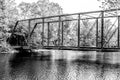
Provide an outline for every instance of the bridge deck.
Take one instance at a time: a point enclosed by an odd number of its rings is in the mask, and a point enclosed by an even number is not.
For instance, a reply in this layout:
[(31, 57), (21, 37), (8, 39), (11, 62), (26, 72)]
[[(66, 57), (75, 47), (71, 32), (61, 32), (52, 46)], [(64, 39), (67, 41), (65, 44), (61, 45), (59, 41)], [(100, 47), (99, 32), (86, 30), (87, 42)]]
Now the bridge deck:
[(53, 46), (44, 46), (43, 49), (50, 49), (63, 50), (71, 50), (84, 51), (96, 51), (100, 52), (98, 51), (105, 52), (119, 52), (120, 50), (120, 48), (104, 48), (90, 47), (67, 47), (63, 46), (65, 47), (61, 46), (59, 47)]
[[(66, 46), (68, 47), (62, 46), (57, 46), (59, 47), (55, 46), (45, 46), (38, 49), (40, 49), (54, 50), (70, 50), (83, 51), (91, 51), (104, 52), (119, 52), (120, 50), (120, 48), (104, 48), (90, 47), (74, 47), (68, 46), (70, 47)], [(27, 50), (31, 50), (33, 51), (36, 50), (27, 46), (22, 46), (24, 47), (20, 46), (13, 46), (14, 49), (19, 50), (20, 50), (20, 48)]]

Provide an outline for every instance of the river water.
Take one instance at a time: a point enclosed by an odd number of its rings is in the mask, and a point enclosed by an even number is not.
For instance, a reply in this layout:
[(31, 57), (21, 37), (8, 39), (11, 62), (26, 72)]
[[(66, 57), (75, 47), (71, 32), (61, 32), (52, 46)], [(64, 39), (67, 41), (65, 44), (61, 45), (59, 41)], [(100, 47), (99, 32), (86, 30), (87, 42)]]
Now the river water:
[[(76, 51), (77, 52), (71, 51), (40, 51), (37, 56), (35, 55), (34, 55), (31, 57), (23, 57), (15, 58), (12, 56), (16, 54), (0, 54), (0, 80), (120, 80), (120, 73), (119, 56), (119, 52), (117, 53), (104, 53), (104, 57), (103, 58), (103, 53), (87, 52), (84, 53), (84, 56), (82, 52), (81, 53)], [(49, 59), (43, 56), (46, 59), (41, 59), (41, 56), (44, 52), (44, 54), (48, 55), (48, 53), (51, 55)], [(11, 60), (12, 58), (12, 62)], [(86, 56), (88, 57), (85, 57)], [(98, 61), (100, 62), (97, 62)]]

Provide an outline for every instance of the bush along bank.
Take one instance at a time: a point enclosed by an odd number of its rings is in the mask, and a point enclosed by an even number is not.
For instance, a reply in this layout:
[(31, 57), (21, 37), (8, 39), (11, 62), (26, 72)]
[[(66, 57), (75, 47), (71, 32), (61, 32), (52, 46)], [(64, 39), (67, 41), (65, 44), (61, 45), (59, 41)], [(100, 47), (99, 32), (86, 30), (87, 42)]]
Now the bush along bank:
[(12, 47), (5, 41), (1, 41), (0, 44), (0, 53), (13, 53), (14, 52), (14, 48), (13, 50)]

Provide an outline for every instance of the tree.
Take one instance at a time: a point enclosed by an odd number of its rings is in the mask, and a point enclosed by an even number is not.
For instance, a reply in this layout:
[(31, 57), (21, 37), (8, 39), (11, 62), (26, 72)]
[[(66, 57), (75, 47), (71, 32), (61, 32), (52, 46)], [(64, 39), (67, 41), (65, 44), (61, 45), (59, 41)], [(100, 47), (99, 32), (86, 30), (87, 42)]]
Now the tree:
[(100, 7), (105, 10), (107, 9), (111, 9), (120, 8), (120, 0), (97, 0), (100, 1), (102, 4)]
[(18, 5), (18, 9), (20, 10), (19, 13), (19, 17), (20, 15), (19, 19), (21, 20), (22, 19), (26, 19), (30, 18), (31, 12), (30, 13), (31, 8), (32, 8), (30, 3), (22, 2)]
[[(62, 9), (57, 3), (49, 2), (49, 0), (38, 0), (37, 2), (29, 3), (23, 2), (18, 5), (18, 8), (20, 12), (19, 15), (22, 17), (19, 19), (24, 19), (35, 18), (48, 16), (59, 15), (63, 13), (62, 10)], [(42, 38), (42, 34), (43, 34), (41, 30), (42, 28), (41, 29), (42, 25), (40, 28), (40, 25), (38, 25), (34, 32), (33, 36), (32, 34), (32, 40), (33, 38), (32, 42), (34, 42), (36, 44), (42, 44), (40, 43)], [(52, 28), (51, 26), (50, 29), (51, 30), (49, 34), (50, 34), (51, 38), (55, 38), (51, 41), (54, 41), (56, 37), (54, 34), (55, 34), (57, 33), (57, 27), (54, 27), (55, 26), (57, 26), (57, 24), (53, 24), (53, 26)], [(31, 29), (34, 27), (35, 23), (40, 22), (42, 21), (39, 19), (37, 20), (32, 20), (30, 24), (31, 25)], [(46, 44), (47, 39), (47, 35), (44, 35), (44, 39)], [(54, 18), (50, 18), (46, 20), (50, 21), (51, 20), (55, 20), (55, 18), (53, 19)], [(28, 21), (27, 23), (25, 22), (19, 24), (23, 24), (22, 26), (26, 24), (27, 25)], [(45, 31), (47, 31), (47, 27), (45, 24)], [(28, 26), (26, 26), (26, 28), (28, 28)], [(49, 24), (52, 25), (52, 24), (53, 23)], [(23, 27), (25, 28), (25, 26)], [(29, 29), (25, 29), (27, 30)], [(53, 31), (54, 33), (53, 35)], [(36, 37), (35, 35), (36, 33)], [(37, 40), (34, 40), (35, 39)]]
[(5, 49), (8, 50), (7, 46), (8, 48), (8, 46), (6, 42), (7, 37), (11, 34), (8, 33), (9, 30), (10, 32), (10, 30), (13, 26), (15, 22), (15, 20), (18, 18), (16, 17), (17, 11), (14, 0), (0, 0), (0, 45), (2, 46), (1, 50), (5, 51)]
[(35, 3), (36, 2), (30, 3), (28, 3), (24, 2), (20, 3), (18, 7), (20, 10), (20, 14), (22, 18), (22, 19), (35, 18), (49, 16), (62, 14), (62, 9), (57, 3), (49, 2), (49, 0), (39, 0)]
[[(6, 32), (10, 30), (10, 24), (11, 26), (14, 22), (15, 24), (15, 21), (17, 17), (16, 16), (17, 12), (14, 0), (0, 0), (0, 23), (1, 33), (5, 34), (3, 35), (6, 36)], [(3, 36), (0, 37), (3, 38)]]
[(6, 28), (5, 26), (9, 26), (8, 25), (13, 23), (14, 22), (16, 21), (13, 21), (17, 19), (17, 16), (15, 15), (19, 14), (16, 12), (18, 12), (16, 8), (16, 4), (15, 4), (14, 0), (0, 0), (0, 21), (1, 27), (5, 27)]

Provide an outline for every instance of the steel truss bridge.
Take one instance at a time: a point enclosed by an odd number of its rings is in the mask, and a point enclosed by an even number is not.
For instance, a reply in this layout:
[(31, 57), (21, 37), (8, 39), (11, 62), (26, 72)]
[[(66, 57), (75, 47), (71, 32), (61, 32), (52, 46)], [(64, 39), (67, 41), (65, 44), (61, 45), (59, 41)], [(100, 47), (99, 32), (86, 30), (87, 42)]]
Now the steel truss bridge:
[[(90, 12), (86, 12), (70, 14), (67, 14), (52, 16), (38, 18), (34, 18), (22, 20), (17, 21), (13, 29), (10, 37), (9, 40), (10, 43), (14, 43), (12, 46), (28, 47), (31, 49), (53, 49), (72, 50), (83, 50), (87, 51), (91, 50), (96, 51), (119, 51), (120, 49), (120, 9), (113, 9), (109, 10), (95, 11)], [(21, 35), (23, 36), (25, 37), (21, 37)]]

